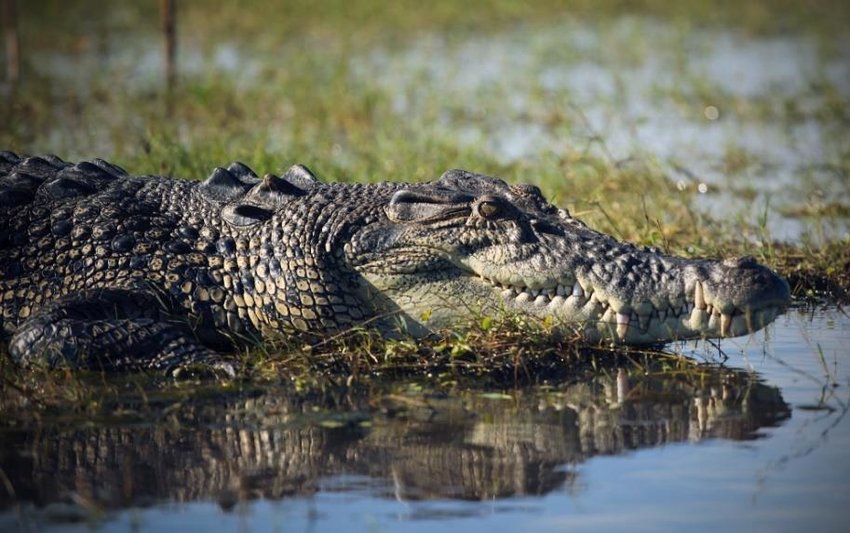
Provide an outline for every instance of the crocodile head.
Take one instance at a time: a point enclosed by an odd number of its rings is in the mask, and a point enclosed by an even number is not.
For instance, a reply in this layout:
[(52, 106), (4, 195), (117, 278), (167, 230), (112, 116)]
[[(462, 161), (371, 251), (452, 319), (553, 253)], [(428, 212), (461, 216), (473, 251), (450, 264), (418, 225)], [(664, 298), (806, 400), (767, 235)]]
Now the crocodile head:
[(386, 311), (399, 310), (409, 326), (431, 329), (448, 326), (481, 311), (503, 310), (554, 320), (558, 325), (581, 333), (589, 342), (611, 341), (629, 344), (652, 344), (680, 339), (742, 335), (762, 328), (780, 313), (789, 300), (789, 284), (750, 257), (720, 261), (682, 258), (663, 254), (659, 250), (631, 245), (591, 229), (565, 211), (548, 203), (534, 185), (511, 186), (498, 179), (452, 169), (435, 182), (397, 189), (383, 206), (384, 214), (356, 233), (346, 247), (347, 259), (367, 283), (366, 296)]

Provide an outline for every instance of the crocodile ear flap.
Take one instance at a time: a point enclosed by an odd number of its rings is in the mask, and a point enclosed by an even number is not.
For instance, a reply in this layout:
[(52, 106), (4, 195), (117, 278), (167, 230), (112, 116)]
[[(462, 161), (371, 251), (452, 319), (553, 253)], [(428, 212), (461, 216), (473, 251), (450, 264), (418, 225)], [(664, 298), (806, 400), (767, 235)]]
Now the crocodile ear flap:
[(455, 196), (431, 195), (422, 194), (408, 189), (403, 189), (395, 192), (386, 208), (387, 215), (393, 222), (425, 221), (435, 220), (458, 214), (462, 211), (469, 213), (468, 198)]

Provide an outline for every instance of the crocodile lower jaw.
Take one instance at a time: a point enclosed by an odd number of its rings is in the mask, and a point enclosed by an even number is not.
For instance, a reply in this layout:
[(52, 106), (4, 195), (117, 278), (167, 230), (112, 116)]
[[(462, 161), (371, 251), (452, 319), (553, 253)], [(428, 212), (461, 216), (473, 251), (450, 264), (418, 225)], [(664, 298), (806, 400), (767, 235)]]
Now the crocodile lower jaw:
[(782, 306), (769, 304), (761, 307), (742, 309), (729, 304), (715, 306), (706, 301), (702, 285), (698, 281), (691, 293), (662, 309), (646, 302), (637, 305), (616, 303), (607, 300), (599, 296), (601, 291), (585, 290), (579, 282), (569, 286), (559, 284), (553, 287), (534, 289), (500, 284), (484, 279), (485, 283), (492, 285), (499, 291), (503, 300), (509, 308), (522, 310), (540, 316), (550, 316), (581, 332), (587, 341), (595, 342), (609, 340), (632, 344), (645, 344), (706, 337), (733, 337), (755, 332), (771, 322), (782, 310)]
[(689, 314), (684, 313), (677, 317), (668, 315), (665, 319), (655, 318), (650, 319), (646, 328), (636, 327), (630, 323), (619, 322), (617, 317), (607, 312), (597, 319), (574, 322), (576, 330), (580, 330), (585, 340), (589, 342), (613, 341), (633, 345), (645, 345), (701, 338), (726, 338), (752, 334), (770, 323), (781, 313), (783, 308), (779, 306), (769, 306), (747, 313), (734, 312), (730, 314), (710, 313), (700, 310), (694, 310)]

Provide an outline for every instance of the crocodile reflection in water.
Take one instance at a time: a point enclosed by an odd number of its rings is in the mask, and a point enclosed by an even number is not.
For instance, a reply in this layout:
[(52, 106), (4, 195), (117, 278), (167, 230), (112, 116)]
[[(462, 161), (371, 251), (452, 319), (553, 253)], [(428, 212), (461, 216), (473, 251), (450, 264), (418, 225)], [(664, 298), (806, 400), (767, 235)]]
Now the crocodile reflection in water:
[(542, 495), (574, 480), (564, 465), (576, 465), (596, 455), (620, 454), (638, 448), (706, 438), (755, 439), (759, 429), (782, 422), (790, 413), (778, 390), (745, 373), (708, 366), (698, 374), (642, 374), (623, 370), (547, 390), (530, 388), (514, 391), (510, 398), (473, 391), (444, 394), (366, 396), (349, 393), (345, 416), (329, 397), (315, 401), (277, 391), (223, 402), (196, 398), (167, 416), (167, 423), (65, 428), (42, 427), (21, 431), (7, 427), (0, 448), (0, 467), (8, 477), (15, 496), (0, 488), (0, 509), (25, 500), (39, 505), (79, 498), (108, 509), (165, 501), (218, 500), (225, 508), (237, 501), (313, 494), (338, 474), (369, 476), (368, 489), (387, 496), (408, 499), (448, 498), (477, 500), (522, 495)]

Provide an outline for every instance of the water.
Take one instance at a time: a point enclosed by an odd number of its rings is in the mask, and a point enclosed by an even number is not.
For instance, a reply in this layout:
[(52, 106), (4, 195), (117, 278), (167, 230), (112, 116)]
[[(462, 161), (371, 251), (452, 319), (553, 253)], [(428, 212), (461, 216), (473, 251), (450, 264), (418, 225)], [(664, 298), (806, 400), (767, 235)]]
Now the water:
[[(841, 531), (846, 523), (850, 482), (850, 355), (846, 349), (850, 320), (842, 309), (792, 310), (765, 331), (748, 338), (725, 340), (717, 347), (704, 343), (670, 347), (690, 357), (689, 362), (627, 364), (563, 383), (502, 390), (436, 389), (415, 381), (389, 391), (302, 396), (274, 388), (226, 399), (188, 399), (165, 415), (99, 423), (55, 423), (3, 429), (0, 466), (18, 498), (1, 498), (0, 528), (119, 531), (187, 527), (226, 530), (408, 531), (462, 528), (475, 531), (634, 529), (638, 530), (699, 530)], [(124, 413), (140, 411), (140, 406), (129, 401)]]

